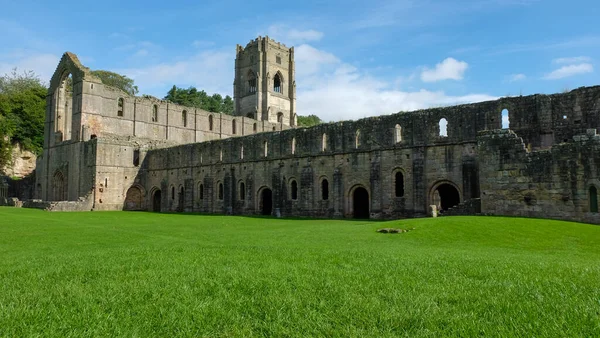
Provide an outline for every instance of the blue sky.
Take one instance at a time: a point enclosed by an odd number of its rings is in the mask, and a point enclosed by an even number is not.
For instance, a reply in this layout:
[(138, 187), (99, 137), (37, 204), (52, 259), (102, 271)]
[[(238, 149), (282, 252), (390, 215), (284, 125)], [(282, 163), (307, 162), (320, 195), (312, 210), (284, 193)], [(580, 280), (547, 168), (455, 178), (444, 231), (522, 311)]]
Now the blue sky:
[(485, 100), (510, 95), (559, 92), (583, 86), (600, 84), (597, 74), (600, 55), (600, 2), (591, 0), (484, 0), (412, 1), (403, 0), (339, 1), (204, 1), (26, 1), (0, 0), (0, 73), (7, 73), (15, 66), (20, 70), (33, 70), (45, 81), (49, 80), (63, 52), (75, 52), (89, 68), (112, 70), (134, 78), (142, 93), (162, 97), (171, 86), (195, 86), (206, 91), (232, 95), (233, 72), (236, 44), (244, 45), (259, 35), (267, 35), (296, 48), (298, 112), (303, 115), (314, 113), (328, 120), (352, 119), (401, 111)]

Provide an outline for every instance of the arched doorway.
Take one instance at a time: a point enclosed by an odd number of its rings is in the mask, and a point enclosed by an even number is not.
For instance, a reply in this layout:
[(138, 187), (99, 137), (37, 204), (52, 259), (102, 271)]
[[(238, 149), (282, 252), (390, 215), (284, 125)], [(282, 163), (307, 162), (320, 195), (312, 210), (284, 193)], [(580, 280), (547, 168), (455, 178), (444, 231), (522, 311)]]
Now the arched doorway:
[(272, 193), (271, 189), (267, 188), (263, 188), (260, 193), (259, 204), (259, 211), (260, 209), (262, 215), (271, 215), (272, 213), (272, 209), (273, 205), (272, 200)]
[(353, 217), (357, 219), (366, 219), (370, 218), (370, 208), (369, 195), (366, 189), (362, 187), (357, 187), (353, 192), (352, 196), (353, 198)]
[(436, 187), (433, 193), (433, 204), (437, 205), (439, 210), (446, 210), (459, 204), (460, 202), (460, 196), (459, 192), (455, 186), (449, 183), (443, 183)]
[(152, 199), (153, 203), (152, 204), (152, 211), (156, 212), (160, 212), (161, 210), (161, 190), (157, 189), (153, 194)]
[(132, 211), (143, 210), (143, 196), (142, 192), (140, 188), (136, 186), (131, 186), (126, 193), (126, 197), (124, 205), (124, 210), (128, 210)]
[(54, 174), (52, 182), (52, 200), (55, 201), (63, 201), (67, 200), (66, 196), (67, 198), (66, 190), (67, 192), (65, 180), (63, 174), (59, 171), (58, 171)]

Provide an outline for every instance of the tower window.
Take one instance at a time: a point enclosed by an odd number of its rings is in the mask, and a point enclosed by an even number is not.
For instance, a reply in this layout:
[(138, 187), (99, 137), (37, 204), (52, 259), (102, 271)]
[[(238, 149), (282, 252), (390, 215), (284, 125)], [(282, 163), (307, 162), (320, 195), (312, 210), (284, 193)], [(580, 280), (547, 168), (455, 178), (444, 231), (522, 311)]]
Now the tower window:
[(124, 102), (123, 98), (119, 98), (118, 101), (118, 105), (117, 116), (122, 117), (124, 114)]
[(152, 118), (152, 122), (158, 122), (158, 107), (157, 105), (153, 105)]
[(257, 82), (255, 74), (251, 71), (249, 71), (248, 74), (248, 83), (249, 93), (255, 93), (257, 90)]
[(276, 62), (277, 64), (281, 64), (282, 60), (281, 62), (281, 57), (280, 56), (276, 56)]
[(281, 93), (282, 91), (282, 81), (280, 76), (279, 73), (277, 73), (274, 78), (274, 88), (273, 90), (278, 93)]
[(283, 113), (281, 112), (280, 111), (277, 115), (277, 121), (278, 123), (282, 123), (283, 119)]

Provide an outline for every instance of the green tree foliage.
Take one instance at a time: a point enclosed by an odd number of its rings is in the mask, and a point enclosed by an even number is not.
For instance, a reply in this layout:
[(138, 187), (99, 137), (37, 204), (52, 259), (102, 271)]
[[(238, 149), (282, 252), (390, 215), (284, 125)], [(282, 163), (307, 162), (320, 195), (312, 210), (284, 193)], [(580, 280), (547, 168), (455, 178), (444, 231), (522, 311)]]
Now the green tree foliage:
[(323, 121), (317, 116), (313, 114), (307, 116), (303, 116), (297, 115), (297, 120), (298, 126), (303, 127), (309, 127), (317, 125), (323, 123)]
[(195, 87), (190, 87), (186, 89), (173, 86), (168, 92), (164, 99), (185, 106), (200, 108), (212, 112), (221, 112), (227, 114), (232, 115), (234, 110), (233, 99), (228, 95), (223, 98), (220, 94), (214, 94), (210, 96), (203, 90), (198, 91)]
[(47, 88), (33, 72), (28, 72), (18, 73), (15, 68), (10, 74), (6, 74), (0, 78), (0, 166), (6, 164), (10, 159), (10, 155), (12, 144), (19, 143), (26, 149), (40, 154), (43, 144), (43, 137)]
[(138, 87), (134, 84), (134, 80), (127, 77), (128, 76), (118, 74), (113, 72), (102, 70), (95, 70), (90, 72), (97, 77), (106, 85), (114, 87), (122, 90), (131, 95), (135, 95), (139, 92)]

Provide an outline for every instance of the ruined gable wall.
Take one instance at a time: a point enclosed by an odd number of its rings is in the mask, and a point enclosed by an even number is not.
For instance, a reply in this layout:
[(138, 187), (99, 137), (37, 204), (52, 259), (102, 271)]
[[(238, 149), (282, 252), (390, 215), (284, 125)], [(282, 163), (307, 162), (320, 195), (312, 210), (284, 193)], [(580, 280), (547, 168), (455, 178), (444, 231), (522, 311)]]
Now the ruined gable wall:
[(600, 214), (590, 212), (590, 201), (589, 190), (591, 186), (600, 187), (600, 137), (596, 135), (596, 129), (590, 129), (589, 134), (577, 135), (572, 142), (557, 144), (546, 150), (529, 152), (522, 139), (512, 131), (498, 130), (482, 132), (479, 138), (478, 149), (481, 164), (480, 171), (482, 212), (497, 215), (520, 216), (571, 220), (595, 223), (600, 223)]

